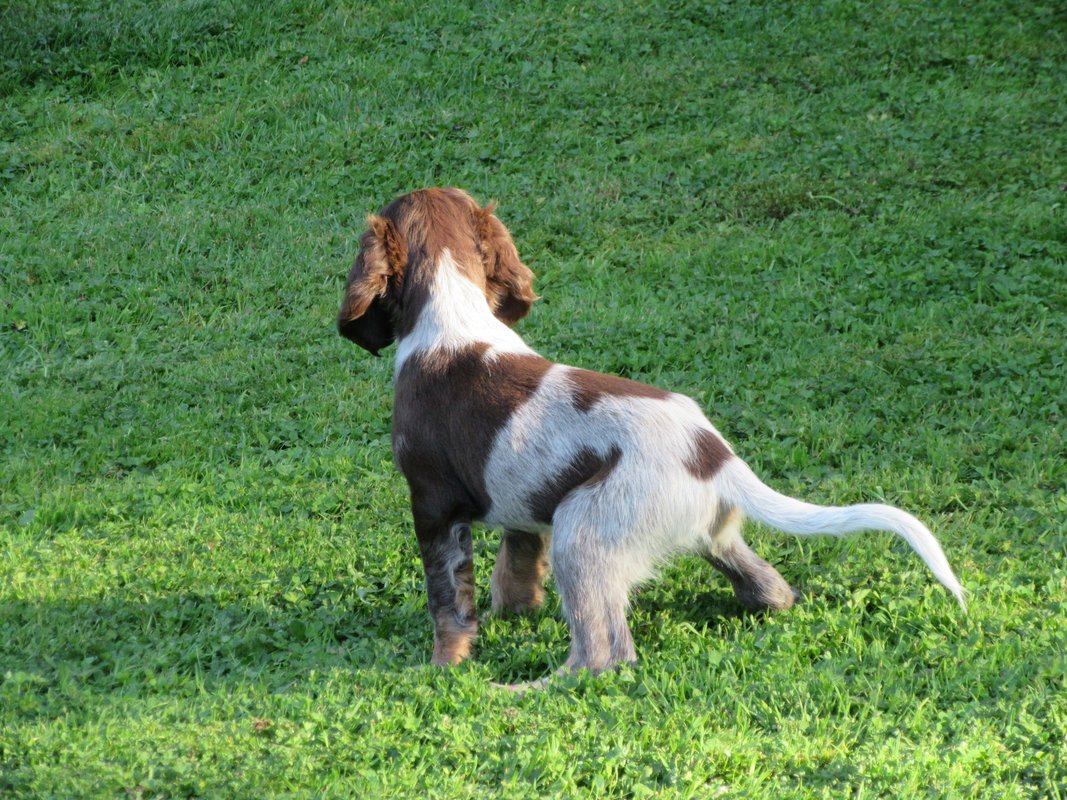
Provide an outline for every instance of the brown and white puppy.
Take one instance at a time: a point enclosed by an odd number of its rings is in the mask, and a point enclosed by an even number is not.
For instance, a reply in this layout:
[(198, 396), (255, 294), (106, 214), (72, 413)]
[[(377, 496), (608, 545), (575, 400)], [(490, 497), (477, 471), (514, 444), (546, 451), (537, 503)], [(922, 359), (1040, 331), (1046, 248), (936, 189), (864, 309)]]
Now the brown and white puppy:
[(395, 460), (409, 483), (414, 525), (425, 571), (429, 606), (435, 628), (433, 664), (455, 664), (468, 657), (477, 627), (470, 524), (478, 520), (505, 531), (491, 581), (492, 605), (497, 612), (523, 612), (540, 605), (549, 552), (573, 642), (565, 668), (602, 670), (636, 658), (626, 616), (628, 593), (634, 584), (650, 577), (658, 564), (681, 551), (700, 554), (729, 579), (741, 604), (752, 610), (785, 609), (794, 604), (795, 592), (771, 565), (756, 556), (741, 537), (743, 514), (794, 534), (841, 533), (869, 529), (892, 531), (905, 539), (962, 605), (963, 592), (935, 538), (916, 518), (891, 506), (872, 504), (828, 508), (812, 505), (776, 493), (755, 476), (689, 398), (628, 380), (552, 363), (537, 354), (509, 327), (528, 312), (533, 301), (532, 273), (521, 261), (508, 232), (495, 215), (458, 189), (427, 189), (402, 196), (371, 217), (348, 281), (338, 319), (338, 332), (375, 354), (396, 339), (393, 445)]

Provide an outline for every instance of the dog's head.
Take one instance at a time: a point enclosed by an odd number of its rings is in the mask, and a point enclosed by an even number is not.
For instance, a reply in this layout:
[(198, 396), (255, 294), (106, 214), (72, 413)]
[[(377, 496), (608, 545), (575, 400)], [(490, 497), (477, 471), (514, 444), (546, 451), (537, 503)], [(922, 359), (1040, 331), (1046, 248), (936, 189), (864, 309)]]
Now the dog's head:
[(521, 261), (509, 232), (494, 214), (492, 204), (482, 209), (465, 191), (450, 189), (423, 189), (398, 197), (378, 214), (367, 217), (368, 228), (361, 237), (361, 249), (350, 272), (338, 318), (338, 332), (375, 355), (396, 338), (410, 332), (433, 284), (433, 271), (438, 267), (446, 250), (461, 273), (483, 291), (490, 310), (502, 321), (510, 326), (527, 314), (535, 297), (532, 286), (533, 274)]

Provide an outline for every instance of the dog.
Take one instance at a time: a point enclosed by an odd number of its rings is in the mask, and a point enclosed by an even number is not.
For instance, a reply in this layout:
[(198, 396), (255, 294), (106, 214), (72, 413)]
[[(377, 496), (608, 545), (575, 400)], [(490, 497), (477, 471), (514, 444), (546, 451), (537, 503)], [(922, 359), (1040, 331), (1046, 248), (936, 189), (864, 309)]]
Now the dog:
[(491, 579), (492, 609), (502, 614), (527, 612), (541, 605), (549, 555), (572, 639), (564, 670), (603, 671), (637, 658), (626, 616), (630, 588), (652, 576), (657, 566), (678, 553), (697, 553), (728, 578), (741, 605), (752, 611), (788, 609), (799, 596), (777, 571), (748, 547), (741, 534), (745, 515), (792, 534), (838, 534), (868, 529), (890, 531), (904, 538), (963, 607), (964, 593), (935, 537), (913, 515), (884, 504), (819, 507), (780, 494), (762, 483), (688, 397), (622, 378), (553, 363), (534, 352), (512, 328), (534, 303), (533, 274), (522, 262), (510, 235), (490, 206), (482, 208), (463, 190), (430, 188), (403, 195), (368, 219), (360, 250), (348, 276), (337, 323), (339, 333), (374, 355), (396, 340), (392, 445), (395, 462), (406, 478), (434, 629), (433, 664), (454, 666), (469, 656), (477, 628), (470, 524), (476, 520), (504, 531)]

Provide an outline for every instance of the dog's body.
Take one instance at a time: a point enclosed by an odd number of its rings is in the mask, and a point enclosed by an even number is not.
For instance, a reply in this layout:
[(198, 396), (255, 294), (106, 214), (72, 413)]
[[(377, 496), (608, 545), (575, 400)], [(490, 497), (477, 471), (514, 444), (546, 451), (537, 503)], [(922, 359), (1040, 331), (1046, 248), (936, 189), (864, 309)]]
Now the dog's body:
[(532, 273), (522, 264), (503, 224), (461, 191), (433, 189), (404, 195), (373, 218), (349, 278), (338, 322), (340, 332), (374, 353), (397, 337), (393, 442), (395, 460), (409, 482), (415, 528), (426, 574), (429, 604), (435, 625), (434, 663), (456, 664), (468, 655), (476, 629), (470, 523), (479, 520), (505, 531), (491, 583), (494, 611), (522, 612), (540, 605), (549, 545), (554, 572), (573, 637), (567, 668), (601, 670), (636, 657), (625, 615), (629, 590), (669, 557), (682, 552), (699, 553), (729, 578), (741, 603), (752, 610), (789, 608), (796, 594), (775, 569), (750, 551), (740, 534), (743, 514), (792, 533), (841, 533), (864, 529), (890, 530), (905, 538), (962, 604), (962, 591), (936, 540), (919, 521), (899, 509), (877, 504), (835, 508), (813, 506), (778, 494), (759, 481), (689, 398), (620, 378), (551, 363), (538, 355), (509, 327), (527, 312), (533, 300)]

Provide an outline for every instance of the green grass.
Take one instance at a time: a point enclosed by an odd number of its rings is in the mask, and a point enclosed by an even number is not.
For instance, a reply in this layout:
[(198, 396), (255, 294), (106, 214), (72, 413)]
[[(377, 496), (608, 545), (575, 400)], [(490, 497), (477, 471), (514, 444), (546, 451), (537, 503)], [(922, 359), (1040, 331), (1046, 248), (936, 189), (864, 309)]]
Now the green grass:
[[(1067, 398), (1067, 111), (1063, 91), (1067, 19), (1057, 3), (848, 3), (348, 4), (329, 2), (13, 2), (0, 17), (0, 795), (10, 797), (967, 797), (1067, 797), (1067, 468), (1064, 415)], [(421, 185), (461, 185), (483, 200), (495, 197), (544, 298), (519, 330), (545, 356), (691, 393), (761, 475), (779, 489), (825, 504), (884, 499), (927, 520), (971, 595), (965, 616), (904, 545), (882, 535), (808, 541), (754, 529), (753, 542), (807, 597), (794, 611), (765, 618), (742, 616), (724, 580), (696, 560), (680, 560), (634, 598), (632, 621), (641, 662), (616, 674), (571, 679), (520, 699), (491, 689), (490, 682), (535, 679), (564, 660), (568, 643), (556, 593), (532, 620), (484, 619), (475, 661), (447, 673), (428, 668), (431, 634), (404, 487), (389, 454), (391, 358), (373, 359), (336, 336), (332, 322), (365, 213)], [(486, 610), (495, 535), (476, 536), (479, 606)]]

